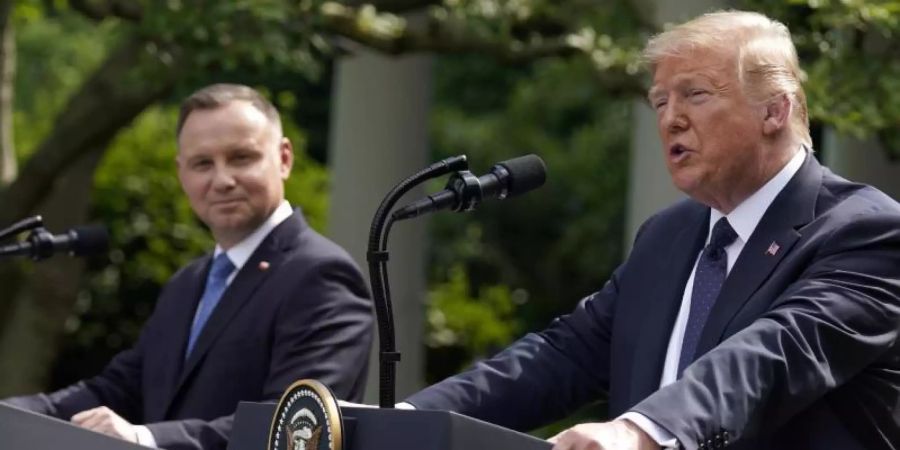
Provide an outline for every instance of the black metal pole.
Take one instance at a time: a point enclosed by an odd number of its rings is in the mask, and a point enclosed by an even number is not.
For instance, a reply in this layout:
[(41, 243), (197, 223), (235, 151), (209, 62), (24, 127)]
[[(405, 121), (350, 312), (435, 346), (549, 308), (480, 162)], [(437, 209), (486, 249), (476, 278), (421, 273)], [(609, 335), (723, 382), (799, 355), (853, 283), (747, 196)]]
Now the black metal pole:
[(454, 171), (463, 170), (468, 167), (465, 155), (461, 155), (445, 159), (429, 166), (404, 180), (397, 185), (386, 195), (375, 214), (371, 224), (367, 252), (367, 258), (372, 292), (378, 326), (379, 344), (379, 406), (383, 408), (393, 408), (395, 403), (396, 364), (402, 355), (396, 351), (394, 325), (387, 270), (388, 252), (386, 248), (390, 226), (394, 220), (389, 216), (390, 211), (401, 197), (412, 188), (425, 181)]

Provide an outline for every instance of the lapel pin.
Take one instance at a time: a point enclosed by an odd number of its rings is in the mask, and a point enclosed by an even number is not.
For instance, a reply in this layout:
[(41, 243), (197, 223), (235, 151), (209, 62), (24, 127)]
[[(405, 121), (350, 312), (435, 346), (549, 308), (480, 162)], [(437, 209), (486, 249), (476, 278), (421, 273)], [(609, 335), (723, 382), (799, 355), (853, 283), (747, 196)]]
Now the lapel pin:
[(262, 271), (267, 271), (270, 267), (270, 263), (266, 261), (261, 261), (258, 266), (259, 270)]
[(773, 241), (768, 248), (765, 253), (767, 255), (772, 256), (776, 255), (780, 248), (780, 247), (777, 243)]

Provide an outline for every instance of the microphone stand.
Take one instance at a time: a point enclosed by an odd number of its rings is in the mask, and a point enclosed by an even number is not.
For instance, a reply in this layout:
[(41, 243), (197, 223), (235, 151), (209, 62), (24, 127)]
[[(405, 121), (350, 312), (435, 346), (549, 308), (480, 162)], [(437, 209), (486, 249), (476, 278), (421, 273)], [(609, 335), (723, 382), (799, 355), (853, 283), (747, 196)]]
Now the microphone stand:
[(38, 215), (21, 220), (6, 228), (7, 229), (0, 230), (0, 240), (6, 239), (22, 232), (42, 227), (43, 223), (42, 216)]
[(396, 351), (394, 325), (387, 269), (389, 254), (386, 249), (390, 230), (395, 218), (389, 215), (390, 211), (399, 199), (412, 188), (428, 180), (456, 171), (468, 169), (468, 165), (465, 154), (448, 158), (433, 164), (405, 179), (393, 188), (383, 199), (372, 220), (368, 242), (367, 259), (370, 277), (370, 282), (378, 325), (379, 347), (379, 407), (384, 408), (393, 408), (395, 404), (395, 390), (396, 364), (401, 358), (400, 352)]
[(33, 253), (32, 258), (36, 261), (46, 258), (52, 255), (52, 235), (43, 226), (43, 221), (42, 216), (36, 215), (19, 221), (0, 231), (0, 240), (7, 239), (25, 231), (30, 231), (26, 241), (35, 249), (32, 250), (21, 243), (11, 244), (0, 246), (0, 257), (25, 255), (23, 254)]

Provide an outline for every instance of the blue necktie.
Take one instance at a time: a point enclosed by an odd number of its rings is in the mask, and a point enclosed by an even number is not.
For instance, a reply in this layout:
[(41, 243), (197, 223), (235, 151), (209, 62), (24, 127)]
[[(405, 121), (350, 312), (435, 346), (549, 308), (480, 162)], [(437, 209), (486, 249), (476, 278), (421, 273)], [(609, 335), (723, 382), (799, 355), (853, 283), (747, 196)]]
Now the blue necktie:
[(199, 303), (190, 332), (189, 340), (185, 354), (185, 359), (189, 356), (200, 333), (219, 301), (227, 285), (227, 280), (229, 276), (235, 268), (225, 252), (221, 252), (214, 260), (208, 274), (205, 289)]
[(679, 376), (688, 365), (694, 361), (696, 348), (705, 325), (727, 275), (727, 255), (725, 248), (735, 240), (737, 235), (728, 222), (726, 217), (722, 217), (714, 225), (710, 241), (702, 253), (698, 262), (694, 279), (689, 316), (683, 340), (678, 367)]

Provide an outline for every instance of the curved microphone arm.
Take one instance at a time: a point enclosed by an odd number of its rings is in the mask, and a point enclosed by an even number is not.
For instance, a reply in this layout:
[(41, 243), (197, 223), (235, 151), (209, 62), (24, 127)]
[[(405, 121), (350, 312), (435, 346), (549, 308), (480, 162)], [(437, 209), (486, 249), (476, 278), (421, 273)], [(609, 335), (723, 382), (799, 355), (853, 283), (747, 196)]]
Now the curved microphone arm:
[(455, 171), (468, 169), (465, 154), (448, 158), (431, 165), (402, 181), (391, 190), (382, 201), (373, 218), (370, 230), (367, 253), (367, 259), (370, 277), (370, 286), (372, 291), (378, 325), (379, 347), (379, 405), (383, 408), (393, 408), (395, 403), (395, 388), (396, 364), (400, 359), (400, 353), (396, 351), (393, 316), (387, 272), (388, 253), (386, 249), (390, 227), (394, 220), (389, 215), (390, 211), (401, 197), (411, 189), (425, 181)]
[(18, 234), (24, 231), (34, 230), (35, 229), (43, 226), (43, 220), (41, 215), (37, 215), (19, 221), (0, 231), (0, 240), (8, 238)]

